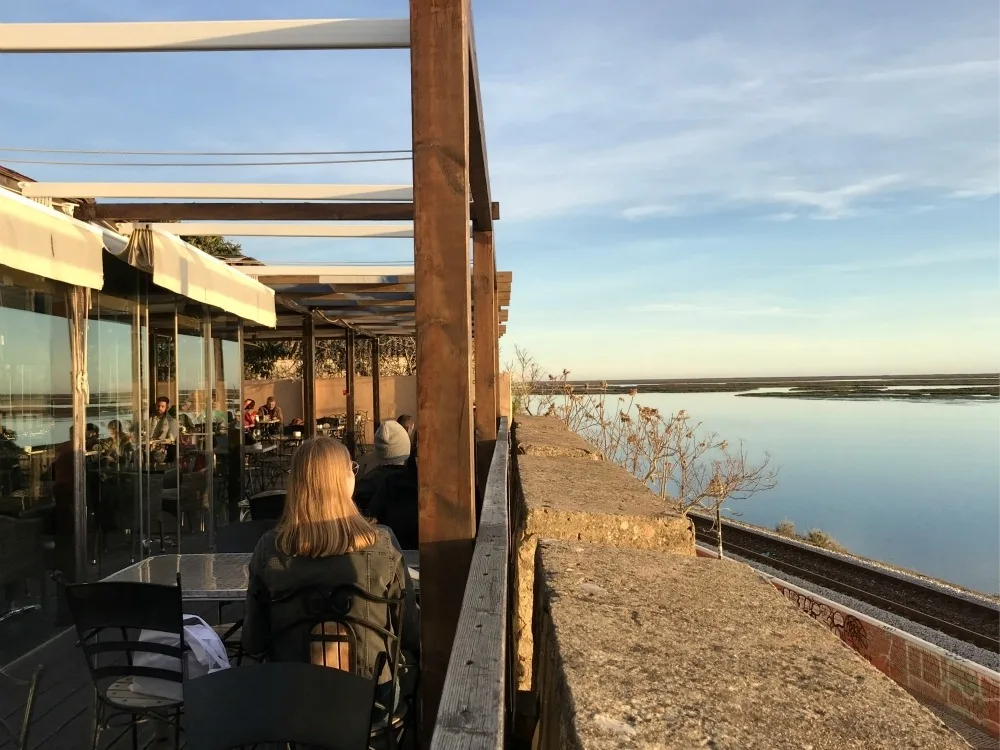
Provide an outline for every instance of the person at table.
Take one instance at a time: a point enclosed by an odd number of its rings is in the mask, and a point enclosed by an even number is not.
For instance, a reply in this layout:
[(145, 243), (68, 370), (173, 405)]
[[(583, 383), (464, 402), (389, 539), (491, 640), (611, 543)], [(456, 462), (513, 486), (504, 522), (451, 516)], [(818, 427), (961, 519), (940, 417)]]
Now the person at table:
[[(303, 600), (284, 596), (315, 586), (334, 588), (343, 585), (355, 585), (375, 597), (404, 599), (401, 645), (408, 663), (415, 664), (419, 649), (419, 615), (413, 586), (401, 551), (388, 528), (376, 526), (362, 515), (351, 499), (355, 481), (351, 457), (343, 444), (329, 437), (316, 437), (306, 440), (292, 457), (284, 511), (276, 528), (266, 533), (259, 541), (249, 563), (249, 581), (241, 641), (245, 654), (272, 661), (305, 661), (328, 665), (331, 661), (311, 645), (309, 629), (291, 627), (306, 616)], [(359, 628), (356, 672), (371, 679), (384, 647), (382, 638), (366, 628)], [(393, 621), (386, 605), (365, 604), (363, 617), (398, 634), (400, 623)], [(386, 669), (378, 677), (383, 691), (389, 682)]]
[(159, 396), (156, 401), (156, 410), (149, 423), (149, 439), (151, 443), (177, 443), (179, 436), (179, 424), (176, 418), (170, 414), (170, 399), (165, 396)]
[(394, 420), (387, 420), (381, 424), (374, 437), (375, 467), (358, 479), (353, 499), (362, 512), (366, 513), (377, 489), (388, 476), (402, 471), (410, 455), (410, 439), (405, 429)]
[(418, 525), (419, 521), (417, 462), (417, 446), (414, 438), (411, 447), (411, 453), (403, 470), (389, 475), (376, 490), (368, 511), (368, 516), (392, 530), (403, 549), (419, 549)]
[(258, 410), (259, 415), (264, 419), (276, 422), (280, 424), (283, 423), (283, 414), (280, 406), (278, 405), (274, 396), (269, 396), (266, 400), (265, 404)]
[(124, 429), (119, 420), (111, 420), (108, 424), (108, 437), (101, 440), (98, 444), (98, 450), (103, 464), (116, 466), (130, 462), (134, 451), (134, 445), (129, 434)]
[(257, 424), (257, 412), (255, 399), (247, 398), (243, 403), (243, 425), (245, 430), (252, 430), (256, 428)]

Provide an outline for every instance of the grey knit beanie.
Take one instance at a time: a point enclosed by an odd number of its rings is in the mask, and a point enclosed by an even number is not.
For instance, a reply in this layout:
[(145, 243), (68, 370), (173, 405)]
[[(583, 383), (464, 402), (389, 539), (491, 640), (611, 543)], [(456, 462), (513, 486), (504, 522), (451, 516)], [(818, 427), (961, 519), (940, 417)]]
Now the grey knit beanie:
[(374, 447), (379, 465), (405, 465), (410, 453), (410, 442), (407, 430), (394, 420), (387, 420), (381, 424), (374, 437)]

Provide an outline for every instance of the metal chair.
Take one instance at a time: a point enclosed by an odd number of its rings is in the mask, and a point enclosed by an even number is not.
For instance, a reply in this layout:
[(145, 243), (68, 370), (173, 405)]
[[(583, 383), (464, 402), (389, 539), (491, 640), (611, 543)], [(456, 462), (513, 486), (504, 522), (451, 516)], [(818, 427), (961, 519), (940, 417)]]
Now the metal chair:
[(185, 738), (187, 750), (222, 750), (265, 743), (287, 743), (330, 750), (365, 750), (370, 732), (370, 710), (374, 698), (375, 684), (373, 680), (344, 672), (302, 663), (285, 662), (252, 665), (216, 672), (190, 681), (185, 685), (187, 704), (185, 719)]
[(20, 688), (27, 688), (27, 692), (19, 731), (14, 728), (0, 715), (0, 727), (9, 738), (16, 750), (27, 750), (34, 705), (37, 694), (37, 688), (44, 671), (44, 667), (38, 666), (29, 680), (22, 680), (9, 675), (0, 668), (0, 682), (7, 681)]
[[(181, 587), (178, 575), (177, 586), (127, 582), (110, 582), (63, 584), (66, 600), (95, 689), (95, 710), (92, 749), (98, 747), (102, 732), (109, 730), (114, 719), (127, 716), (126, 728), (113, 740), (112, 745), (131, 729), (133, 750), (139, 747), (138, 731), (140, 722), (152, 720), (175, 726), (175, 747), (180, 748), (180, 719), (184, 701), (132, 692), (134, 678), (152, 678), (175, 684), (183, 683), (185, 654)], [(157, 654), (177, 660), (177, 670), (134, 664), (135, 656)], [(138, 641), (141, 630), (156, 631), (177, 636), (177, 645)], [(102, 640), (100, 636), (109, 631), (114, 634), (113, 640)]]
[[(397, 703), (401, 676), (404, 668), (401, 643), (404, 597), (376, 597), (355, 584), (346, 584), (332, 587), (318, 586), (304, 587), (269, 600), (272, 623), (271, 649), (267, 656), (270, 661), (282, 657), (359, 675), (359, 642), (366, 632), (375, 634), (383, 646), (375, 661), (373, 680), (377, 687), (374, 702), (368, 707), (372, 717), (371, 741), (373, 745), (393, 747), (402, 742), (403, 735), (416, 717), (409, 704), (412, 692)], [(380, 680), (388, 672), (388, 681)]]

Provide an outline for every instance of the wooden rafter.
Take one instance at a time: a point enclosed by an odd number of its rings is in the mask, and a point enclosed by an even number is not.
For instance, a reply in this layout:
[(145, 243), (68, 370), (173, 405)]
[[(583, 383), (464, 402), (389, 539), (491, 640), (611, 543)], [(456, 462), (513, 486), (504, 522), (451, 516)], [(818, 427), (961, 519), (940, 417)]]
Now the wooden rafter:
[[(108, 220), (143, 222), (198, 221), (413, 221), (412, 202), (369, 202), (351, 203), (305, 202), (255, 203), (227, 202), (174, 202), (170, 203), (86, 203), (75, 212), (75, 217), (85, 221)], [(492, 216), (499, 219), (499, 204), (492, 203)]]
[(472, 197), (472, 218), (475, 229), (482, 231), (493, 231), (493, 219), (499, 219), (486, 207), (491, 207), (490, 185), (481, 93), (473, 27), (470, 7), (468, 30), (469, 37), (468, 44), (469, 120), (469, 178)]

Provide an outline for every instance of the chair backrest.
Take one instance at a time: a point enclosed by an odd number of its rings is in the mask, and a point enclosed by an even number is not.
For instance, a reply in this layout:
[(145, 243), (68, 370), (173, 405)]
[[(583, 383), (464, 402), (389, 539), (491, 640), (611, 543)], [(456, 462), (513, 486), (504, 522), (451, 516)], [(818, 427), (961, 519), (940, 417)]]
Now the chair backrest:
[(270, 490), (252, 496), (249, 500), (251, 518), (254, 520), (279, 520), (283, 512), (285, 504), (286, 494), (284, 490)]
[[(272, 613), (272, 644), (286, 637), (303, 646), (299, 660), (356, 674), (360, 672), (358, 662), (359, 642), (366, 632), (373, 634), (381, 641), (381, 651), (374, 664), (374, 677), (377, 682), (387, 668), (394, 689), (398, 678), (398, 669), (401, 657), (401, 630), (405, 603), (403, 598), (374, 596), (353, 583), (336, 586), (314, 586), (304, 587), (271, 599), (269, 606)], [(288, 607), (291, 616), (274, 617), (275, 609)], [(385, 614), (375, 619), (364, 615), (365, 611), (371, 613), (372, 609)], [(279, 628), (274, 628), (274, 621), (288, 623)]]
[[(5, 682), (11, 683), (15, 686), (28, 689), (23, 709), (20, 728), (16, 730), (0, 715), (0, 729), (4, 730), (16, 750), (24, 750), (28, 747), (28, 743), (38, 685), (44, 672), (44, 667), (38, 666), (29, 680), (23, 680), (10, 676), (0, 668), (0, 687)], [(3, 735), (0, 733), (0, 745), (4, 744)]]
[[(128, 582), (107, 582), (68, 584), (64, 586), (68, 607), (93, 680), (96, 686), (123, 677), (155, 678), (176, 683), (183, 682), (184, 631), (180, 580), (176, 586)], [(135, 664), (135, 656), (158, 654), (177, 661), (177, 670)], [(141, 641), (139, 637), (142, 630), (155, 631), (177, 636), (176, 643)], [(104, 631), (111, 631), (112, 639), (100, 639)]]
[(216, 530), (216, 551), (220, 553), (250, 553), (254, 552), (259, 539), (268, 531), (274, 528), (278, 524), (276, 520), (266, 519), (264, 520), (253, 520), (219, 526)]
[(331, 750), (364, 750), (368, 747), (371, 728), (371, 708), (374, 699), (375, 681), (344, 672), (294, 662), (247, 665), (202, 676), (185, 683), (185, 739), (187, 750), (222, 750), (265, 743), (292, 743)]

